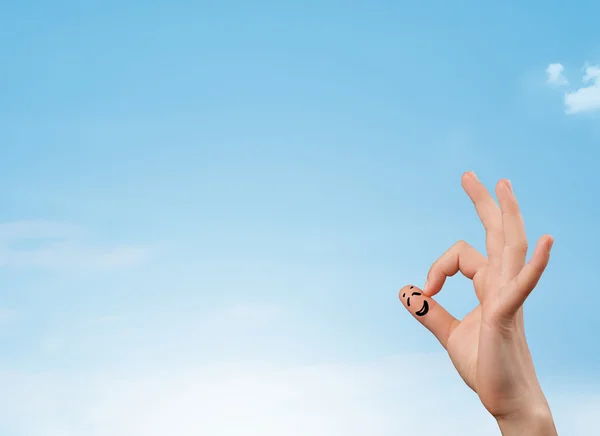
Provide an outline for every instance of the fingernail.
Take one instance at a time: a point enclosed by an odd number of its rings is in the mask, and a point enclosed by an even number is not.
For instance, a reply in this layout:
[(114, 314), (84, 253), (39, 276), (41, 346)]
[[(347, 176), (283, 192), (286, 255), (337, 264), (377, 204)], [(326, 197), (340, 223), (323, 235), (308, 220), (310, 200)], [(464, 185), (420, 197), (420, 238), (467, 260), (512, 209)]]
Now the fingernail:
[(506, 185), (508, 189), (511, 193), (515, 193), (513, 191), (512, 185), (510, 181), (511, 180), (506, 180)]
[(426, 281), (423, 288), (423, 292), (426, 292), (427, 291), (427, 287), (428, 281), (427, 279)]
[(475, 172), (473, 171), (471, 171), (469, 172), (472, 177), (476, 180), (478, 181), (479, 180)]

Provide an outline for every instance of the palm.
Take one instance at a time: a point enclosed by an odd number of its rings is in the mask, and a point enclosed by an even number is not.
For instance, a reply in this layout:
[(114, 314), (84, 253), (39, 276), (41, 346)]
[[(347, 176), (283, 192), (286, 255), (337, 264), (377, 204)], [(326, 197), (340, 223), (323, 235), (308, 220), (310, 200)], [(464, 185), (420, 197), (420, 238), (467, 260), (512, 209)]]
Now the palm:
[[(487, 258), (465, 242), (458, 242), (432, 266), (428, 275), (428, 281), (422, 293), (410, 286), (400, 291), (400, 297), (407, 307), (438, 339), (446, 349), (456, 369), (467, 385), (477, 393), (485, 407), (495, 416), (510, 414), (515, 400), (521, 397), (531, 388), (531, 375), (535, 374), (525, 338), (523, 324), (522, 304), (535, 286), (548, 262), (552, 239), (548, 237), (541, 238), (530, 262), (525, 264), (527, 245), (524, 227), (517, 203), (509, 184), (499, 182), (497, 189), (501, 210), (480, 182), (467, 174), (463, 179), (463, 185), (473, 202), (486, 230)], [(441, 290), (447, 277), (454, 275), (459, 271), (472, 280), (479, 304), (460, 321), (456, 319), (431, 298)], [(410, 310), (425, 306), (427, 310)]]
[(460, 375), (470, 388), (476, 391), (476, 385), (478, 361), (478, 348), (480, 332), (481, 314), (481, 308), (479, 304), (475, 309), (465, 316), (458, 326), (455, 328), (449, 336), (447, 344), (447, 351), (453, 363)]

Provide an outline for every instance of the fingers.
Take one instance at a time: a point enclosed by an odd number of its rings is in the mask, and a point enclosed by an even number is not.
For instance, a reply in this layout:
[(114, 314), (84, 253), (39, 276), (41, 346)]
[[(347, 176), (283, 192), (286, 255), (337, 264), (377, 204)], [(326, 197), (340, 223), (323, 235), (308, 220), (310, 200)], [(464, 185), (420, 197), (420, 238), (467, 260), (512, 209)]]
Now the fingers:
[(496, 187), (496, 192), (500, 205), (501, 210), (504, 244), (502, 259), (502, 274), (506, 281), (512, 280), (521, 270), (525, 264), (528, 246), (525, 228), (518, 203), (509, 180), (500, 180)]
[(500, 264), (502, 255), (503, 241), (502, 219), (500, 209), (486, 188), (477, 178), (473, 172), (463, 173), (462, 182), (463, 188), (473, 202), (478, 215), (486, 231), (486, 249), (490, 263), (495, 264)]
[(413, 286), (406, 286), (399, 291), (399, 298), (409, 312), (436, 337), (445, 349), (449, 337), (454, 328), (458, 325), (459, 321), (447, 312), (445, 309), (432, 299), (427, 297), (417, 288)]
[(486, 266), (487, 260), (484, 255), (464, 241), (459, 241), (443, 254), (432, 266), (429, 271), (425, 287), (423, 291), (429, 297), (436, 295), (442, 288), (447, 277), (453, 276), (460, 271), (463, 275), (472, 280), (478, 270)]
[(502, 302), (501, 311), (503, 315), (508, 316), (514, 315), (524, 303), (527, 298), (536, 286), (540, 279), (549, 262), (551, 249), (554, 242), (553, 237), (546, 235), (539, 239), (531, 259), (522, 269), (520, 273), (508, 284), (506, 291), (501, 294)]

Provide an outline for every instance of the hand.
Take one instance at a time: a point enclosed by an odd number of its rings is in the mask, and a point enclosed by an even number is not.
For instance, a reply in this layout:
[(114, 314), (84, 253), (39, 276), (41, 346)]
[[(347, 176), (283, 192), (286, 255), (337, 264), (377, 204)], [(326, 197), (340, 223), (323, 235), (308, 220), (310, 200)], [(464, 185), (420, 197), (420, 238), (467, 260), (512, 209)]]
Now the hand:
[[(473, 203), (486, 231), (486, 246), (488, 258), (463, 241), (456, 243), (431, 266), (423, 292), (412, 285), (401, 289), (399, 297), (407, 309), (427, 328), (431, 331), (448, 352), (450, 358), (461, 377), (478, 395), (484, 406), (497, 420), (504, 435), (556, 435), (551, 413), (537, 378), (525, 336), (522, 305), (537, 284), (548, 263), (553, 239), (547, 235), (540, 238), (530, 261), (526, 264), (527, 242), (524, 225), (516, 198), (508, 180), (500, 180), (495, 188), (500, 208), (483, 185), (472, 172), (463, 175), (462, 181), (463, 187)], [(472, 280), (479, 305), (460, 322), (431, 298), (441, 290), (447, 277), (455, 275), (458, 271)]]

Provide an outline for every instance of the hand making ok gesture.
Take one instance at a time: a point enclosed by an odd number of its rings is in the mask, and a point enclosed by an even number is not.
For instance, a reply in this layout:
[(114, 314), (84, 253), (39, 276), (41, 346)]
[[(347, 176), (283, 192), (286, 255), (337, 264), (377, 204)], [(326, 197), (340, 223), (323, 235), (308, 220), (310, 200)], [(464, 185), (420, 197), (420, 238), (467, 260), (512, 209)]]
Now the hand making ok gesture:
[[(464, 189), (473, 202), (486, 232), (487, 258), (464, 241), (458, 242), (437, 260), (430, 269), (425, 286), (422, 291), (411, 285), (400, 289), (399, 296), (405, 306), (443, 345), (462, 379), (477, 393), (484, 406), (497, 420), (504, 435), (552, 436), (556, 434), (550, 410), (538, 381), (525, 336), (522, 305), (537, 284), (548, 263), (553, 239), (547, 235), (540, 238), (530, 260), (526, 263), (528, 247), (524, 224), (511, 184), (508, 180), (500, 180), (495, 188), (500, 207), (473, 172), (463, 174), (462, 182)], [(441, 290), (447, 277), (452, 276), (459, 271), (471, 280), (480, 305), (459, 321), (431, 298)]]

